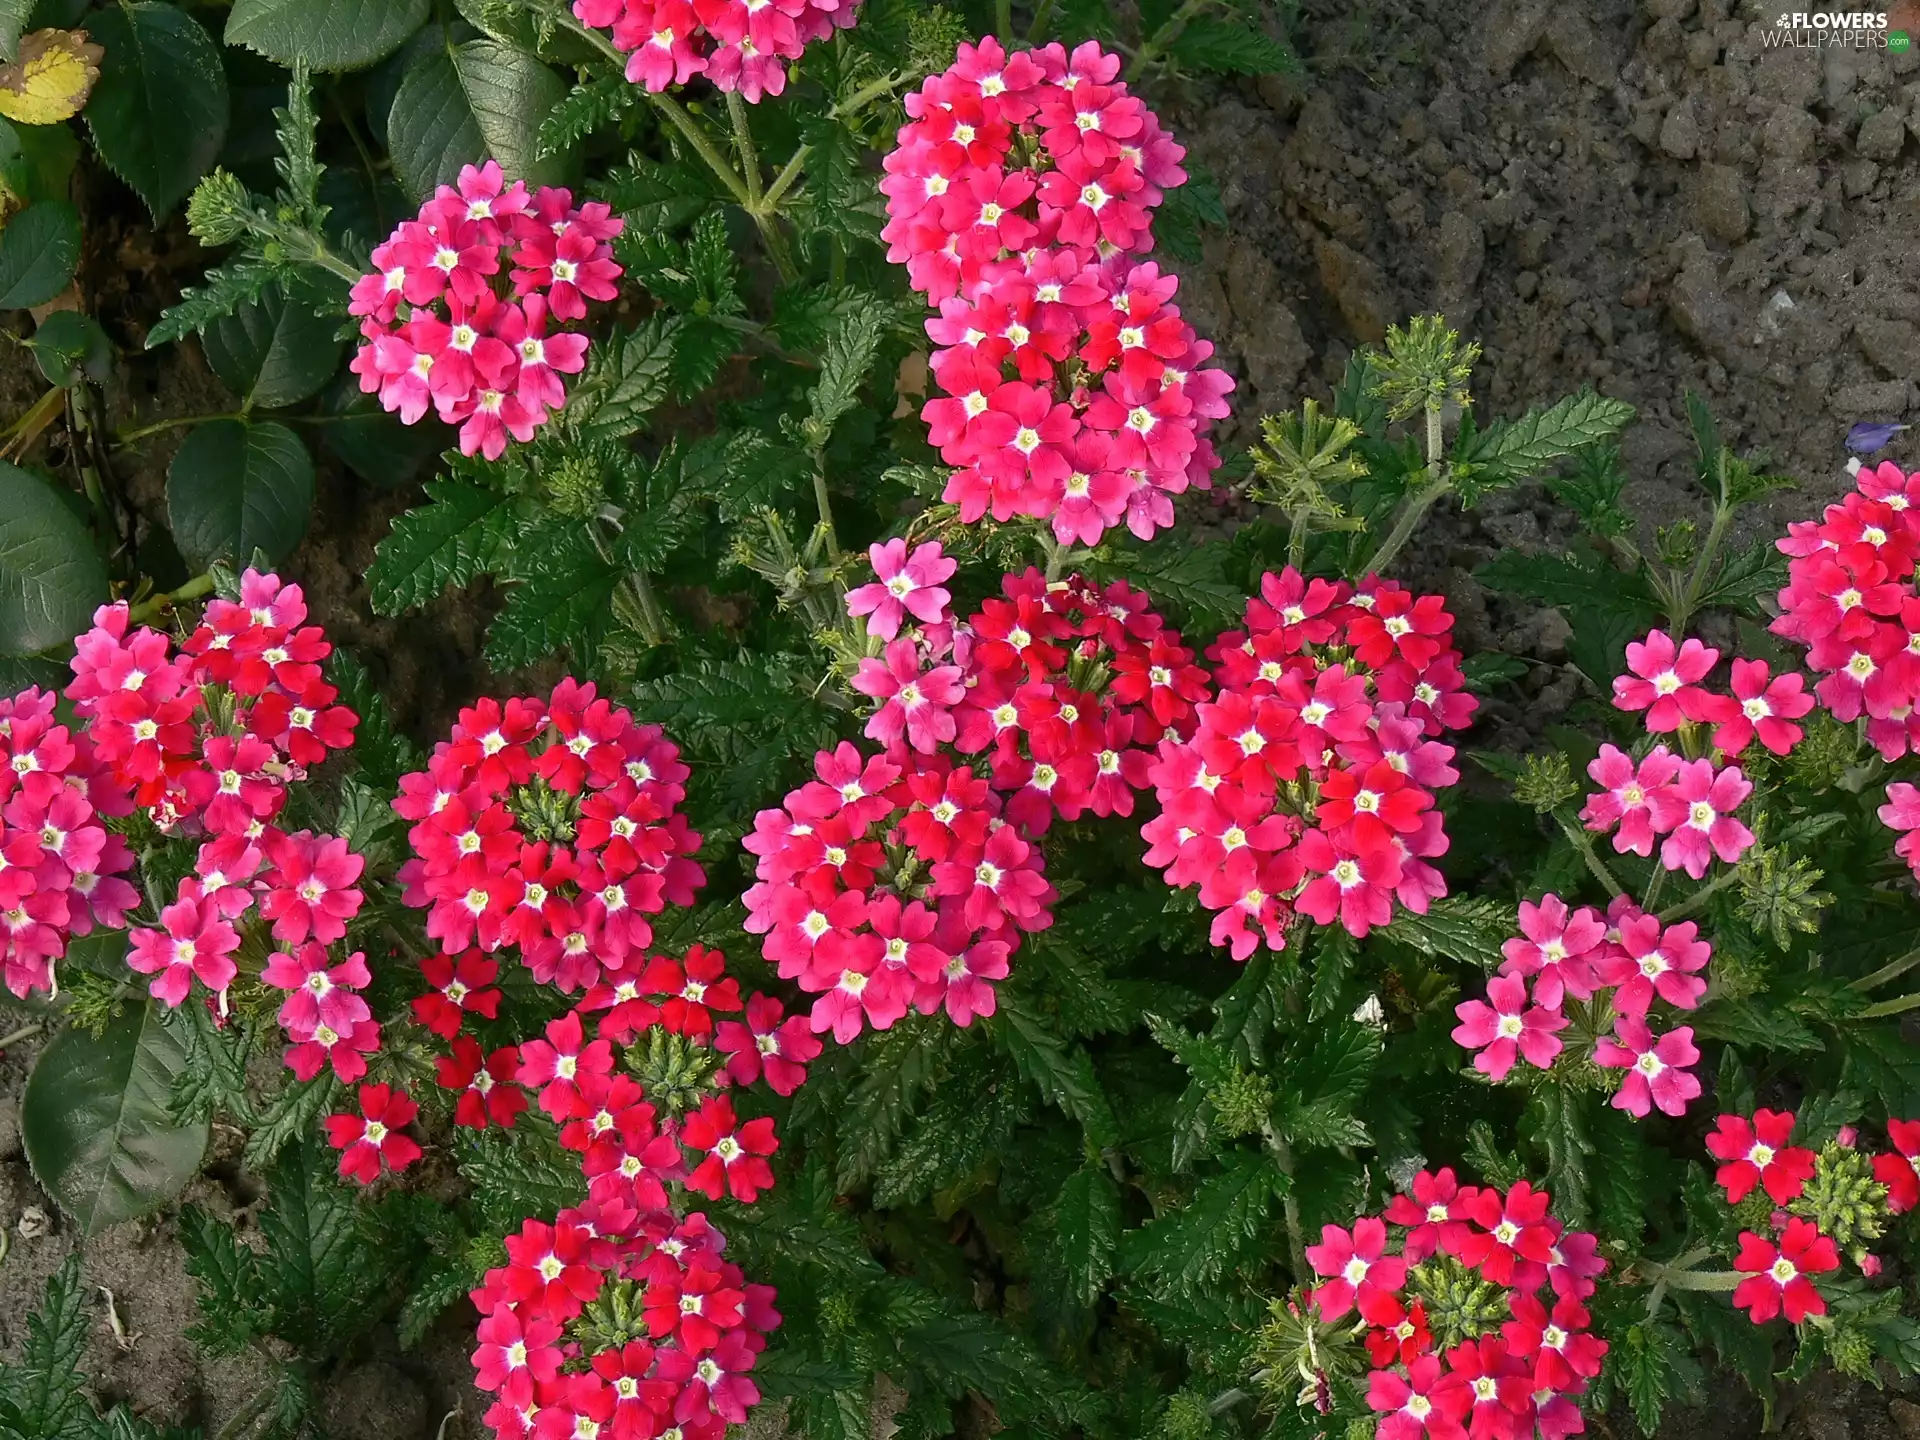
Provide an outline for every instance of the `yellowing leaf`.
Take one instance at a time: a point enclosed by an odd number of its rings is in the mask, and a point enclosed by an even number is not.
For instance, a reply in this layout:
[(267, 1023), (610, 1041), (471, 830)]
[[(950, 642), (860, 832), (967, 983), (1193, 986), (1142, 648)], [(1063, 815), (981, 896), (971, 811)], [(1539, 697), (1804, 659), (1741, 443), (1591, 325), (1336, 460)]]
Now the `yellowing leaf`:
[(0, 67), (0, 116), (27, 125), (51, 125), (76, 116), (84, 107), (98, 77), (103, 48), (89, 42), (87, 32), (45, 29), (22, 38), (15, 63)]

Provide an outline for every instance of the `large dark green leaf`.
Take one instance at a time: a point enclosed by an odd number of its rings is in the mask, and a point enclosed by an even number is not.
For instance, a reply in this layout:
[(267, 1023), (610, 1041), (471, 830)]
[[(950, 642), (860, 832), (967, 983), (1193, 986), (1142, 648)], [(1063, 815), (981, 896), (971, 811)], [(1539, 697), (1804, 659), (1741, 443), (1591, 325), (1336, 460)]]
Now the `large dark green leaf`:
[(0, 655), (28, 656), (64, 644), (86, 626), (94, 608), (107, 598), (106, 569), (84, 525), (45, 481), (31, 473), (0, 462)]
[(564, 164), (556, 158), (539, 159), (539, 124), (568, 91), (563, 81), (533, 55), (487, 38), (431, 50), (415, 61), (401, 83), (388, 116), (388, 136), (395, 171), (410, 194), (423, 199), (440, 183), (452, 183), (463, 165), (477, 164), (491, 155), (508, 173), (538, 185), (560, 179)]
[(348, 70), (372, 64), (396, 50), (428, 17), (431, 0), (235, 0), (225, 31), (226, 44), (246, 46), (287, 66), (301, 60), (316, 70)]
[(34, 0), (0, 0), (0, 60), (10, 63), (14, 60), (22, 34), (29, 22), (34, 6)]
[(43, 201), (33, 205), (9, 222), (0, 234), (0, 309), (20, 309), (41, 305), (57, 296), (71, 280), (80, 254), (80, 222), (77, 210), (66, 201)]
[(1064, 1184), (1054, 1207), (1060, 1255), (1072, 1295), (1081, 1305), (1091, 1305), (1113, 1273), (1121, 1229), (1120, 1194), (1116, 1183), (1104, 1166), (1093, 1165), (1075, 1172)]
[(303, 304), (290, 301), (277, 283), (260, 296), (210, 324), (201, 336), (208, 361), (221, 380), (251, 407), (275, 408), (295, 404), (318, 393), (335, 371), (342, 348), (335, 320), (319, 317)]
[(175, 6), (154, 0), (96, 11), (87, 18), (91, 38), (105, 49), (100, 78), (85, 112), (99, 156), (142, 197), (157, 220), (165, 217), (212, 165), (224, 142), (229, 120), (228, 86), (217, 47), (197, 21)]
[(146, 1213), (171, 1200), (197, 1171), (208, 1141), (207, 1121), (177, 1127), (168, 1120), (168, 1096), (186, 1058), (182, 1033), (164, 1023), (164, 1010), (154, 1001), (127, 1005), (97, 1041), (84, 1030), (65, 1030), (46, 1048), (27, 1083), (21, 1113), (22, 1134), (36, 1177), (89, 1234)]
[(312, 462), (298, 436), (280, 423), (220, 420), (197, 427), (178, 451), (168, 471), (167, 500), (169, 521), (179, 550), (190, 562), (202, 566), (223, 556), (245, 563), (257, 547), (275, 561), (286, 558), (304, 536), (315, 492)]

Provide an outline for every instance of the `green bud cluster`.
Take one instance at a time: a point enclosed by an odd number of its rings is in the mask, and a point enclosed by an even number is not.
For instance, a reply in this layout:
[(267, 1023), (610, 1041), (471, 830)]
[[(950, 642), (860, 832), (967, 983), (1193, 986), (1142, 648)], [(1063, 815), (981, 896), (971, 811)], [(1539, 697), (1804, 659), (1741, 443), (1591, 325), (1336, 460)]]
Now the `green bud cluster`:
[(606, 498), (605, 480), (601, 466), (593, 455), (575, 452), (568, 454), (542, 476), (549, 505), (559, 513), (573, 519), (587, 519), (598, 514)]
[(1214, 1109), (1218, 1132), (1232, 1139), (1257, 1132), (1268, 1122), (1273, 1102), (1271, 1083), (1265, 1075), (1244, 1070), (1236, 1066), (1231, 1073), (1207, 1088), (1207, 1097)]
[(215, 169), (202, 180), (188, 199), (187, 219), (190, 232), (203, 246), (216, 247), (232, 244), (249, 232), (253, 201), (247, 187), (234, 175), (223, 169)]
[(1450, 402), (1464, 408), (1471, 404), (1470, 378), (1482, 350), (1476, 343), (1466, 342), (1438, 315), (1414, 316), (1405, 328), (1391, 326), (1386, 337), (1386, 354), (1372, 357), (1378, 377), (1372, 392), (1387, 402), (1391, 419), (1403, 419), (1421, 410), (1439, 410)]
[(536, 776), (529, 783), (514, 788), (507, 797), (507, 805), (524, 834), (540, 842), (568, 844), (574, 840), (579, 812), (579, 796), (552, 788), (544, 777)]
[(1295, 1290), (1291, 1296), (1276, 1298), (1269, 1303), (1269, 1318), (1254, 1337), (1251, 1355), (1255, 1371), (1255, 1381), (1275, 1406), (1288, 1406), (1316, 1390), (1322, 1380), (1359, 1375), (1365, 1359), (1347, 1328), (1326, 1324)]
[(626, 1051), (626, 1064), (641, 1082), (649, 1100), (678, 1114), (697, 1106), (709, 1093), (717, 1058), (716, 1052), (693, 1043), (689, 1038), (654, 1027), (647, 1031), (644, 1045), (636, 1044)]
[(1817, 932), (1820, 912), (1834, 902), (1831, 894), (1816, 888), (1825, 873), (1803, 857), (1789, 860), (1780, 848), (1756, 844), (1738, 865), (1739, 914), (1755, 931), (1767, 935), (1778, 950), (1790, 950), (1795, 935)]
[(1854, 727), (1834, 719), (1825, 709), (1816, 709), (1803, 720), (1804, 738), (1786, 759), (1785, 766), (1792, 781), (1798, 786), (1815, 791), (1827, 790), (1839, 785), (1859, 757), (1860, 739)]
[(1216, 1433), (1206, 1397), (1192, 1391), (1183, 1390), (1168, 1397), (1159, 1428), (1159, 1435), (1165, 1440), (1207, 1440)]
[(1427, 1323), (1440, 1351), (1497, 1330), (1509, 1314), (1507, 1289), (1486, 1279), (1454, 1257), (1443, 1253), (1409, 1269), (1408, 1291), (1423, 1302)]
[(616, 1349), (636, 1340), (648, 1338), (649, 1334), (644, 1315), (644, 1288), (631, 1279), (619, 1278), (610, 1281), (595, 1299), (586, 1305), (580, 1317), (571, 1324), (569, 1338), (580, 1342), (583, 1353), (590, 1355), (608, 1349)]
[(1575, 783), (1568, 760), (1557, 750), (1540, 755), (1531, 755), (1525, 758), (1521, 774), (1515, 783), (1515, 798), (1542, 814), (1547, 814), (1579, 795), (1582, 788)]
[(1801, 1194), (1786, 1207), (1793, 1214), (1810, 1220), (1843, 1251), (1853, 1250), (1858, 1244), (1881, 1237), (1889, 1214), (1886, 1187), (1873, 1176), (1871, 1160), (1865, 1153), (1830, 1142), (1820, 1151), (1813, 1174)]

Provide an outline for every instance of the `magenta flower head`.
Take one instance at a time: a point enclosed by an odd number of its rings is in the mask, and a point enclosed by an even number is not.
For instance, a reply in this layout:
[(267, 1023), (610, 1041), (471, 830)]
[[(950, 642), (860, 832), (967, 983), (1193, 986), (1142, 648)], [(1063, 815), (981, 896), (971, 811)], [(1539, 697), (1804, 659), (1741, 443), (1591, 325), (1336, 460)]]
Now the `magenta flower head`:
[(1656, 828), (1672, 831), (1661, 846), (1660, 861), (1667, 870), (1683, 870), (1692, 878), (1701, 879), (1715, 855), (1728, 864), (1736, 863), (1755, 839), (1751, 831), (1732, 815), (1753, 791), (1738, 766), (1729, 765), (1717, 771), (1707, 759), (1682, 763), (1676, 781), (1653, 795)]
[(1503, 943), (1503, 975), (1534, 978), (1534, 995), (1540, 1004), (1557, 1009), (1566, 993), (1583, 1000), (1590, 997), (1598, 980), (1593, 966), (1606, 935), (1606, 923), (1590, 906), (1571, 911), (1560, 897), (1549, 893), (1537, 904), (1521, 901), (1518, 917), (1523, 934)]
[(1718, 661), (1719, 652), (1690, 637), (1676, 648), (1670, 636), (1656, 629), (1643, 640), (1626, 645), (1629, 674), (1614, 678), (1614, 706), (1625, 711), (1647, 711), (1645, 725), (1651, 733), (1676, 731), (1684, 721), (1715, 721), (1726, 718), (1731, 707), (1726, 699), (1698, 686)]
[(1811, 710), (1815, 698), (1804, 691), (1804, 678), (1796, 673), (1772, 677), (1766, 661), (1737, 659), (1732, 662), (1733, 711), (1715, 732), (1714, 745), (1729, 758), (1741, 752), (1755, 737), (1773, 754), (1787, 755), (1805, 734), (1801, 726), (1791, 723)]
[(852, 683), (855, 689), (882, 702), (864, 730), (866, 735), (890, 746), (903, 739), (922, 754), (932, 754), (939, 744), (953, 741), (957, 725), (951, 708), (965, 695), (959, 666), (943, 665), (923, 673), (918, 647), (911, 639), (896, 639), (887, 645), (883, 659), (862, 658)]
[(908, 613), (927, 626), (947, 620), (951, 594), (942, 584), (957, 571), (957, 562), (945, 555), (938, 541), (919, 544), (909, 557), (906, 540), (897, 538), (871, 546), (868, 553), (877, 577), (875, 582), (851, 590), (846, 597), (848, 612), (854, 617), (868, 616), (867, 632), (883, 640), (893, 641)]
[(1604, 1068), (1624, 1068), (1628, 1072), (1611, 1104), (1641, 1119), (1653, 1107), (1670, 1116), (1682, 1115), (1690, 1101), (1702, 1094), (1701, 1082), (1689, 1069), (1700, 1059), (1691, 1027), (1681, 1027), (1656, 1038), (1643, 1018), (1623, 1015), (1617, 1019), (1615, 1034), (1597, 1042), (1594, 1063)]
[(1452, 1033), (1452, 1038), (1463, 1047), (1478, 1050), (1473, 1065), (1496, 1083), (1504, 1078), (1519, 1056), (1544, 1071), (1563, 1047), (1555, 1032), (1567, 1026), (1568, 1019), (1558, 1011), (1536, 1005), (1528, 1008), (1525, 981), (1517, 976), (1502, 976), (1488, 980), (1488, 1001), (1466, 1001), (1456, 1006), (1456, 1014), (1462, 1022)]
[(1603, 833), (1618, 826), (1613, 842), (1616, 852), (1650, 856), (1657, 830), (1651, 796), (1672, 781), (1681, 763), (1664, 745), (1657, 745), (1637, 766), (1629, 755), (1610, 744), (1605, 744), (1588, 768), (1589, 777), (1604, 788), (1590, 795), (1580, 815), (1587, 829)]

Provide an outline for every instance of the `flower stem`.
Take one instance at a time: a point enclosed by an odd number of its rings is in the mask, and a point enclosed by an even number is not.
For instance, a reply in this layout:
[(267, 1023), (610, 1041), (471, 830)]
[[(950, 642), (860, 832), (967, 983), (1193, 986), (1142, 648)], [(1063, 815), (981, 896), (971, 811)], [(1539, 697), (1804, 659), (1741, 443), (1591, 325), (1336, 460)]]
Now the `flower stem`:
[(1716, 507), (1707, 537), (1696, 559), (1685, 589), (1676, 598), (1676, 604), (1669, 616), (1671, 632), (1677, 640), (1682, 637), (1686, 626), (1698, 608), (1720, 548), (1734, 515), (1734, 509), (1723, 497)]
[(1920, 992), (1877, 1003), (1854, 1013), (1852, 1018), (1859, 1019), (1881, 1018), (1904, 1013), (1920, 1007)]
[(757, 212), (763, 208), (763, 193), (759, 161), (751, 132), (750, 123), (745, 102), (737, 91), (730, 91), (725, 95), (736, 148), (739, 154), (747, 192), (749, 208)]
[[(1673, 907), (1657, 916), (1664, 926), (1698, 912), (1710, 897), (1738, 881), (1739, 875), (1737, 867), (1729, 869)], [(1654, 889), (1650, 886), (1648, 898), (1648, 909), (1654, 896)], [(1665, 872), (1661, 871), (1655, 876), (1655, 885)]]
[(215, 583), (211, 573), (204, 573), (190, 579), (173, 591), (155, 594), (130, 609), (128, 624), (133, 625), (142, 624), (175, 605), (196, 599), (211, 593)]
[(113, 441), (115, 448), (128, 446), (142, 439), (175, 428), (243, 418), (240, 412), (188, 415), (170, 417), (125, 431), (116, 432)]
[(1920, 950), (1914, 950), (1866, 976), (1851, 982), (1851, 988), (1861, 991), (1871, 990), (1906, 973), (1920, 963)]
[(831, 562), (837, 566), (841, 557), (824, 466), (824, 456), (817, 455), (813, 479), (813, 487), (820, 524), (824, 529), (828, 556)]
[(1296, 1282), (1304, 1284), (1309, 1273), (1304, 1247), (1304, 1230), (1294, 1183), (1296, 1169), (1290, 1145), (1268, 1118), (1262, 1124), (1263, 1138), (1277, 1168), (1287, 1179), (1288, 1183), (1282, 1196), (1283, 1216), (1288, 1234), (1289, 1252)]
[(1015, 38), (1012, 21), (1011, 0), (996, 0), (996, 33), (1003, 42), (1012, 43)]
[(738, 203), (744, 208), (753, 209), (752, 201), (745, 182), (724, 157), (689, 112), (670, 96), (662, 92), (649, 92), (648, 99), (681, 134)]
[(1628, 893), (1613, 875), (1595, 850), (1592, 837), (1587, 831), (1556, 810), (1554, 816), (1565, 836), (1581, 855), (1591, 872), (1608, 891), (1611, 896), (1618, 897)]
[(1027, 41), (1030, 46), (1038, 46), (1043, 40), (1055, 6), (1055, 0), (1039, 0), (1027, 34)]
[(1134, 56), (1126, 77), (1130, 81), (1136, 79), (1145, 68), (1160, 57), (1177, 38), (1187, 23), (1209, 7), (1211, 0), (1185, 0), (1184, 4), (1150, 37), (1144, 41)]
[(1358, 573), (1365, 575), (1381, 571), (1397, 556), (1433, 504), (1452, 490), (1451, 480), (1439, 478), (1428, 483), (1405, 499), (1393, 528)]
[(17, 1028), (4, 1036), (0, 1036), (0, 1053), (4, 1053), (10, 1047), (41, 1033), (45, 1027), (44, 1022), (36, 1022)]

